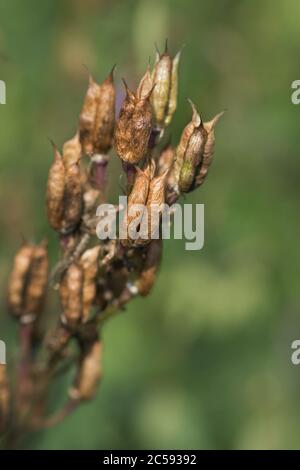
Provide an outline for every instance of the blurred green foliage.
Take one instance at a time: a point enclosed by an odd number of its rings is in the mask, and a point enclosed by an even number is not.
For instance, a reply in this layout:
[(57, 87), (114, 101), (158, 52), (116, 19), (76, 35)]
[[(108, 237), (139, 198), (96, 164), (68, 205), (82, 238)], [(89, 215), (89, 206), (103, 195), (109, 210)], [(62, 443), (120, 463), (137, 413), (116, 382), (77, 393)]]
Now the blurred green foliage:
[[(215, 161), (205, 185), (185, 201), (205, 203), (205, 248), (199, 252), (186, 252), (183, 241), (167, 241), (159, 282), (149, 298), (136, 300), (125, 312), (106, 326), (103, 335), (105, 347), (105, 377), (96, 400), (85, 406), (56, 428), (39, 434), (26, 444), (34, 449), (160, 448), (300, 448), (300, 371), (290, 362), (291, 342), (300, 336), (299, 274), (300, 258), (299, 247), (299, 124), (300, 108), (291, 104), (291, 82), (299, 77), (299, 37), (300, 5), (298, 1), (221, 0), (217, 2), (198, 0), (59, 0), (0, 0), (0, 78), (7, 83), (7, 104), (0, 107), (0, 284), (4, 291), (11, 259), (20, 242), (21, 235), (38, 239), (48, 233), (53, 263), (57, 252), (56, 236), (48, 228), (44, 208), (44, 189), (52, 154), (49, 137), (59, 145), (73, 134), (87, 83), (86, 72), (81, 64), (86, 64), (98, 80), (102, 80), (114, 63), (118, 64), (117, 83), (121, 90), (120, 77), (125, 76), (131, 86), (135, 86), (154, 50), (155, 41), (162, 47), (166, 36), (173, 52), (185, 44), (180, 70), (180, 90), (178, 110), (173, 120), (172, 137), (175, 143), (191, 114), (186, 98), (191, 97), (206, 120), (225, 107), (229, 111), (218, 126)], [(4, 299), (1, 306), (0, 337), (8, 341), (10, 357), (14, 355), (16, 329), (6, 320)], [(110, 180), (111, 194), (117, 195), (120, 169), (114, 156)], [(62, 388), (58, 386), (52, 399), (53, 408), (63, 401)]]

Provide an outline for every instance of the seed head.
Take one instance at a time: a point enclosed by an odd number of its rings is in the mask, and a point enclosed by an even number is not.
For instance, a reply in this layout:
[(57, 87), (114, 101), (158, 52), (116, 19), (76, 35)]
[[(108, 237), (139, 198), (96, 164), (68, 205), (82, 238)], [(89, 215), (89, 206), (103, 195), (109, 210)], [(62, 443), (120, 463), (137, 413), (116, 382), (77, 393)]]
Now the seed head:
[(83, 349), (80, 360), (79, 370), (77, 376), (74, 387), (70, 392), (71, 398), (78, 400), (89, 400), (93, 398), (97, 390), (98, 384), (102, 376), (102, 344), (99, 339)]

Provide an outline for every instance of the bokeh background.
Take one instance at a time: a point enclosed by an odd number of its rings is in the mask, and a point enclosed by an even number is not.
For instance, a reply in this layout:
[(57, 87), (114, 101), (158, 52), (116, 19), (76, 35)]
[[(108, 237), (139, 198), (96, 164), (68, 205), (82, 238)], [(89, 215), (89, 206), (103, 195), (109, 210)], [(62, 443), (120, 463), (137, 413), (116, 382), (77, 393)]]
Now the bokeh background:
[[(184, 251), (184, 241), (165, 242), (164, 260), (157, 285), (149, 298), (135, 300), (124, 313), (107, 324), (103, 334), (105, 346), (105, 377), (96, 400), (84, 406), (59, 426), (32, 437), (25, 446), (36, 449), (251, 448), (300, 448), (300, 367), (291, 365), (291, 342), (300, 338), (299, 251), (300, 107), (291, 104), (291, 82), (300, 78), (299, 53), (300, 3), (296, 0), (277, 2), (270, 0), (205, 0), (26, 0), (0, 0), (0, 78), (7, 83), (7, 104), (0, 107), (0, 279), (3, 295), (12, 257), (23, 236), (37, 240), (48, 234), (53, 263), (57, 255), (56, 235), (48, 228), (44, 207), (44, 190), (52, 154), (49, 137), (59, 145), (73, 135), (87, 82), (85, 63), (99, 81), (104, 79), (113, 64), (117, 63), (117, 86), (121, 89), (121, 77), (125, 77), (133, 88), (146, 68), (149, 55), (154, 56), (154, 41), (162, 47), (167, 36), (173, 53), (185, 43), (180, 69), (179, 104), (172, 126), (172, 138), (175, 143), (191, 114), (187, 99), (192, 98), (206, 119), (223, 109), (228, 111), (218, 126), (215, 160), (205, 185), (187, 197), (186, 202), (205, 203), (205, 248), (198, 252)], [(0, 337), (8, 342), (9, 361), (14, 356), (16, 329), (6, 316), (5, 303), (1, 300)], [(115, 155), (111, 162), (110, 191), (114, 198), (119, 192), (119, 169)], [(57, 407), (63, 400), (62, 387), (57, 387), (52, 398), (52, 407)]]

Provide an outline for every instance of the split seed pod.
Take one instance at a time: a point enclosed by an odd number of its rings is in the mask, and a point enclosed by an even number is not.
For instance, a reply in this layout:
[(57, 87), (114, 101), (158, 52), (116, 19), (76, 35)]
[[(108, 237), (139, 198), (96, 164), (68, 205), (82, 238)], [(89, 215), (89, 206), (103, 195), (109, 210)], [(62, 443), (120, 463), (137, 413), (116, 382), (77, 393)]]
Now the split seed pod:
[(162, 55), (157, 52), (157, 58), (153, 73), (153, 83), (155, 83), (155, 88), (153, 92), (151, 100), (154, 112), (156, 128), (162, 129), (170, 124), (173, 115), (177, 106), (178, 82), (178, 68), (181, 52), (180, 50), (173, 59), (168, 52), (167, 45), (165, 51)]
[(63, 309), (64, 320), (68, 326), (73, 327), (77, 326), (80, 322), (82, 317), (83, 301), (83, 270), (80, 264), (76, 263), (72, 263), (68, 268), (64, 275), (60, 285), (60, 296), (61, 302)]
[(89, 84), (87, 92), (80, 115), (79, 123), (80, 139), (82, 147), (84, 153), (91, 156), (95, 154), (107, 153), (112, 146), (115, 121), (115, 89), (113, 81), (113, 68), (111, 72), (101, 85), (98, 85), (90, 75)]
[(78, 132), (77, 132), (74, 137), (64, 143), (63, 148), (63, 160), (65, 167), (68, 167), (79, 162), (81, 158), (82, 154), (80, 141)]
[(70, 392), (71, 398), (78, 400), (90, 400), (95, 396), (99, 382), (102, 376), (102, 343), (98, 340), (84, 348), (80, 361), (79, 370), (76, 379), (74, 388)]
[(82, 320), (83, 322), (87, 321), (89, 317), (90, 309), (95, 299), (97, 290), (96, 279), (99, 267), (98, 260), (101, 247), (97, 246), (90, 249), (86, 250), (82, 256), (81, 255), (80, 263), (83, 269), (83, 279), (82, 302)]
[(192, 190), (202, 185), (206, 177), (209, 168), (212, 162), (214, 154), (215, 136), (214, 132), (215, 126), (221, 117), (225, 112), (221, 112), (214, 117), (211, 121), (204, 123), (204, 128), (207, 133), (207, 139), (204, 148), (203, 158), (201, 163), (197, 169), (195, 179)]
[(18, 317), (26, 315), (32, 315), (36, 316), (41, 313), (46, 293), (48, 276), (48, 264), (49, 266), (47, 251), (45, 241), (38, 245), (24, 244), (19, 250), (15, 256), (12, 271), (9, 278), (8, 289), (8, 306), (11, 313)]
[(154, 285), (159, 267), (161, 262), (162, 252), (162, 239), (152, 240), (150, 244), (146, 248), (145, 260), (144, 262), (137, 281), (136, 282), (136, 286), (140, 295), (143, 296), (147, 296), (151, 290)]
[(186, 127), (184, 131), (178, 147), (177, 154), (178, 163), (182, 162), (179, 178), (179, 188), (180, 192), (188, 192), (192, 186), (195, 176), (197, 167), (201, 164), (203, 157), (204, 150), (207, 139), (207, 132), (200, 117), (193, 103), (190, 101), (193, 112), (192, 120)]
[(115, 142), (116, 150), (120, 158), (125, 162), (132, 164), (137, 164), (145, 157), (148, 149), (148, 145), (152, 127), (152, 108), (150, 102), (150, 97), (153, 91), (153, 86), (146, 95), (140, 98), (130, 91), (124, 81), (126, 92), (126, 96), (120, 112), (119, 120), (117, 122), (115, 133)]

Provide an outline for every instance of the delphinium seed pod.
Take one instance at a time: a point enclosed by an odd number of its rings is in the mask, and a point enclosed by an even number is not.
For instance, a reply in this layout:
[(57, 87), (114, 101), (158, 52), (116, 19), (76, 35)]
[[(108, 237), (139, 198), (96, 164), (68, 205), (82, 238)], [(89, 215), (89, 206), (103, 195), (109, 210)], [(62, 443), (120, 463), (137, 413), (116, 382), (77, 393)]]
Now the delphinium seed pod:
[(77, 133), (75, 136), (64, 144), (63, 156), (61, 156), (55, 145), (54, 147), (55, 151), (54, 161), (49, 171), (46, 198), (48, 219), (51, 227), (63, 234), (67, 234), (73, 231), (80, 221), (83, 207), (82, 192), (82, 173), (80, 165), (81, 151)]
[(173, 59), (168, 52), (167, 45), (164, 54), (157, 53), (157, 57), (152, 79), (155, 86), (151, 100), (153, 108), (155, 120), (155, 124), (158, 129), (163, 129), (170, 124), (173, 115), (177, 106), (178, 82), (178, 68), (181, 52), (180, 50)]
[(56, 146), (54, 146), (54, 160), (50, 168), (48, 177), (46, 198), (47, 210), (47, 214), (49, 223), (54, 230), (60, 230), (63, 216), (64, 206), (63, 202), (65, 189), (65, 169), (63, 161), (61, 156)]
[(100, 246), (96, 246), (85, 251), (83, 255), (81, 256), (80, 263), (83, 269), (83, 278), (82, 301), (82, 322), (86, 322), (89, 317), (90, 309), (95, 299), (97, 286), (96, 285), (96, 279), (99, 268), (98, 259), (101, 248)]
[(100, 340), (98, 340), (90, 344), (84, 346), (81, 355), (78, 373), (76, 378), (74, 387), (71, 389), (70, 394), (71, 398), (77, 400), (91, 400), (95, 395), (99, 382), (102, 377), (102, 344)]
[(83, 206), (83, 200), (81, 178), (81, 171), (79, 162), (73, 162), (70, 166), (66, 166), (65, 171), (65, 187), (64, 198), (63, 202), (64, 208), (63, 218), (61, 226), (61, 231), (64, 233), (68, 233), (74, 229), (78, 224), (81, 218)]
[(144, 170), (142, 170), (138, 167), (136, 167), (136, 174), (133, 186), (128, 198), (128, 202), (127, 213), (124, 218), (123, 223), (123, 230), (122, 237), (126, 239), (121, 241), (125, 244), (131, 243), (130, 236), (128, 230), (133, 220), (137, 218), (141, 220), (143, 215), (135, 212), (134, 207), (138, 209), (138, 205), (146, 207), (149, 190), (150, 186), (150, 182), (153, 176), (155, 170), (155, 166), (154, 161), (148, 160), (145, 166)]
[(115, 89), (113, 81), (113, 68), (107, 78), (99, 86), (90, 75), (88, 88), (80, 115), (79, 123), (80, 139), (84, 153), (91, 156), (95, 154), (107, 153), (110, 149), (112, 145), (115, 121)]
[(150, 66), (148, 63), (147, 69), (138, 86), (136, 94), (138, 99), (140, 99), (144, 98), (150, 93), (153, 86), (153, 83), (151, 74), (150, 70)]
[(60, 284), (60, 296), (61, 302), (63, 309), (63, 321), (70, 327), (76, 327), (80, 322), (82, 318), (83, 300), (83, 271), (82, 266), (78, 263), (75, 262), (70, 265), (66, 271)]
[(7, 375), (7, 367), (5, 364), (1, 364), (0, 367), (0, 432), (2, 432), (5, 428), (6, 423), (9, 411), (9, 387)]
[(162, 252), (162, 239), (152, 240), (149, 245), (145, 246), (145, 257), (140, 271), (139, 276), (135, 284), (138, 290), (138, 293), (142, 296), (147, 296), (150, 292), (156, 280), (157, 272), (159, 268), (161, 262)]
[(212, 162), (214, 153), (215, 138), (215, 134), (214, 132), (215, 126), (221, 117), (225, 112), (221, 112), (214, 117), (211, 121), (204, 123), (204, 128), (207, 133), (207, 139), (204, 147), (204, 151), (202, 161), (198, 167), (196, 173), (195, 180), (192, 189), (194, 189), (202, 185), (206, 177), (209, 168)]
[(8, 285), (8, 306), (9, 310), (13, 315), (17, 316), (21, 316), (24, 312), (24, 301), (25, 291), (29, 273), (33, 258), (35, 248), (33, 244), (24, 243), (22, 247), (19, 249), (14, 258), (13, 267), (9, 278)]
[(169, 171), (168, 168), (165, 172), (160, 175), (153, 178), (150, 183), (149, 192), (147, 202), (147, 209), (148, 225), (147, 223), (148, 233), (147, 242), (151, 242), (149, 241), (152, 240), (153, 236), (158, 234), (160, 224), (161, 216), (160, 211), (161, 206), (165, 203), (165, 190), (166, 178)]
[(186, 127), (183, 133), (183, 136), (178, 147), (177, 157), (179, 161), (183, 159), (179, 176), (179, 190), (181, 193), (188, 192), (192, 186), (195, 176), (197, 167), (201, 164), (203, 157), (204, 150), (207, 139), (207, 132), (204, 127), (202, 120), (193, 103), (190, 101), (191, 107), (192, 105), (193, 114), (191, 123)]
[(49, 263), (47, 249), (47, 243), (43, 241), (35, 248), (30, 269), (29, 277), (26, 288), (24, 303), (24, 308), (26, 313), (36, 316), (40, 314), (43, 308), (46, 294), (48, 278)]
[(126, 92), (126, 96), (120, 112), (120, 115), (116, 125), (115, 136), (115, 142), (116, 150), (120, 158), (125, 162), (131, 164), (136, 164), (143, 160), (147, 153), (149, 140), (152, 127), (152, 108), (150, 102), (150, 98), (153, 91), (153, 87), (144, 97), (140, 98), (131, 92), (124, 81)]

